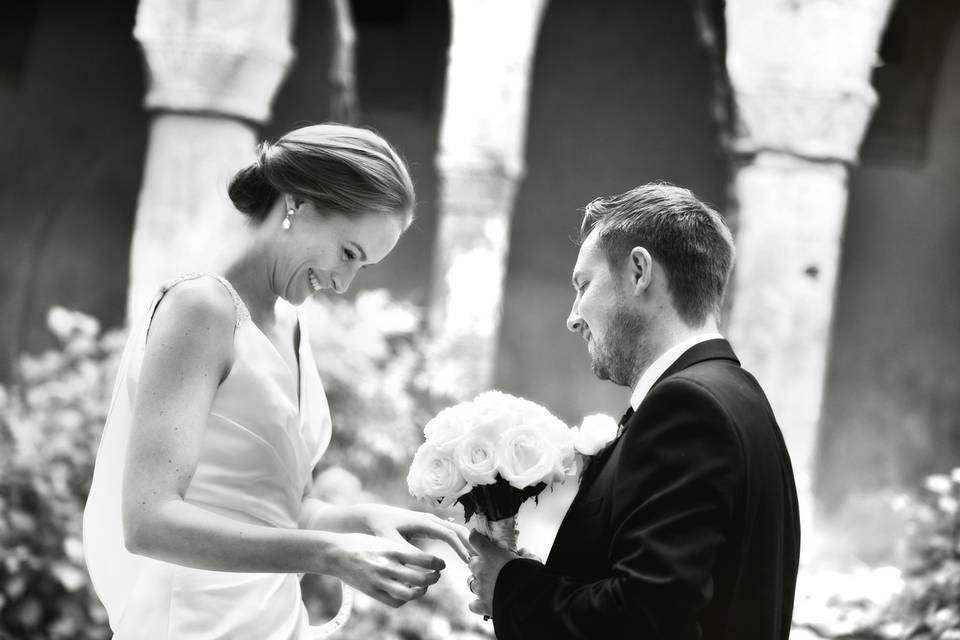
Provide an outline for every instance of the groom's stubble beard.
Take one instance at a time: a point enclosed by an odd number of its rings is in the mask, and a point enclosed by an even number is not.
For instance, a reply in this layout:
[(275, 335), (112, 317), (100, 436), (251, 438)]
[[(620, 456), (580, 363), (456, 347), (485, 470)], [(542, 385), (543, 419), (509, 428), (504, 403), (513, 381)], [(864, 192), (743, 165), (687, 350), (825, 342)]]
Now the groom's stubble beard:
[(594, 373), (600, 380), (608, 380), (618, 385), (630, 387), (635, 384), (640, 372), (645, 368), (646, 356), (646, 333), (647, 323), (645, 319), (637, 314), (628, 312), (624, 305), (618, 304), (603, 342), (594, 338), (591, 354), (591, 366)]

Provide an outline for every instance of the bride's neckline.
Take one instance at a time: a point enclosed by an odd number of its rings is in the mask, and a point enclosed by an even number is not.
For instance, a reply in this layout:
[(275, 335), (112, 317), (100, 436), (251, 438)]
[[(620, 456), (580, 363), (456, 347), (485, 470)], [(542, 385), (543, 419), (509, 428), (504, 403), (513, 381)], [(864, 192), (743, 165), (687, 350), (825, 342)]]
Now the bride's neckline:
[(215, 276), (226, 284), (235, 299), (240, 317), (245, 318), (249, 323), (268, 345), (270, 350), (280, 362), (283, 368), (290, 376), (294, 383), (293, 402), (298, 414), (302, 415), (303, 405), (303, 384), (304, 380), (302, 351), (303, 345), (302, 319), (298, 308), (279, 297), (274, 301), (274, 323), (282, 322), (281, 317), (288, 314), (287, 307), (292, 311), (293, 321), (293, 353), (294, 359), (293, 368), (275, 343), (254, 318), (249, 306), (242, 297), (234, 284), (224, 276)]
[(295, 383), (294, 398), (298, 413), (302, 413), (302, 405), (303, 363), (304, 359), (302, 355), (303, 344), (302, 319), (298, 310), (294, 306), (295, 320), (293, 331), (293, 341), (294, 369), (291, 369), (290, 364), (287, 359), (280, 351), (276, 344), (258, 324), (251, 317), (250, 322), (257, 332), (268, 344), (270, 349), (283, 365), (285, 371), (289, 373)]

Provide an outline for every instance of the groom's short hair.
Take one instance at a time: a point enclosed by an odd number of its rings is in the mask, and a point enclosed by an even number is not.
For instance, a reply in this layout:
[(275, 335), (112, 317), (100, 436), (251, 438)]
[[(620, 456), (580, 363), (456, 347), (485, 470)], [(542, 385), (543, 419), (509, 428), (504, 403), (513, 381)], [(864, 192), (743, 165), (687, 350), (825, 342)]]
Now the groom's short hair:
[(679, 316), (690, 325), (701, 325), (710, 313), (719, 315), (725, 289), (733, 264), (735, 253), (732, 234), (721, 216), (689, 190), (664, 183), (648, 183), (617, 195), (597, 198), (585, 206), (580, 233), (581, 243), (596, 228), (599, 235), (598, 242), (612, 268), (619, 268), (634, 247), (643, 246), (667, 273), (669, 289)]

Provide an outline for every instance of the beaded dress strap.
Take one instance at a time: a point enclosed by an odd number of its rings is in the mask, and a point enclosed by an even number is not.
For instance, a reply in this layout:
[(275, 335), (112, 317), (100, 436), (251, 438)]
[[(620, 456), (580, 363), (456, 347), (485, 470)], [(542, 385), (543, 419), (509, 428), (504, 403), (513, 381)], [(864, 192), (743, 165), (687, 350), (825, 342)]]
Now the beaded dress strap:
[[(235, 324), (235, 328), (239, 327), (242, 322), (250, 320), (250, 314), (245, 304), (230, 282), (222, 276), (212, 273), (187, 273), (162, 284), (153, 307), (168, 290), (183, 281), (206, 276), (212, 277), (222, 284), (228, 291), (233, 301), (236, 317)], [(150, 314), (152, 317), (152, 308)]]

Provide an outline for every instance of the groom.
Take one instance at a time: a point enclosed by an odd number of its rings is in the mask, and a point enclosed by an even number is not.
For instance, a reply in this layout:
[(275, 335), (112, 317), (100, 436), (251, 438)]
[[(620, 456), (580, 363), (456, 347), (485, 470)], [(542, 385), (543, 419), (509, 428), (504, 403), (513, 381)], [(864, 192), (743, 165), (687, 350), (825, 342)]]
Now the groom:
[(797, 498), (790, 461), (780, 429), (757, 381), (741, 367), (728, 342), (718, 332), (718, 315), (735, 254), (731, 235), (720, 216), (686, 189), (650, 183), (617, 196), (595, 200), (586, 207), (581, 229), (581, 246), (572, 279), (577, 294), (566, 326), (585, 340), (596, 376), (634, 390), (617, 439), (590, 461), (545, 564), (504, 551), (477, 533), (470, 539), (480, 554), (471, 561), (472, 612), (492, 616), (498, 639), (787, 640), (790, 629), (800, 543)]

